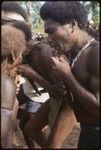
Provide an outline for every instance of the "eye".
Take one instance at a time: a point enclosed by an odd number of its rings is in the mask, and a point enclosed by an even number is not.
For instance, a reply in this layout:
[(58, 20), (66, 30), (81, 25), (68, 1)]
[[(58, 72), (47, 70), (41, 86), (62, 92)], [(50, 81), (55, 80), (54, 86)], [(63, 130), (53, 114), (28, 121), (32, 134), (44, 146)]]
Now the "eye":
[(49, 34), (53, 34), (56, 30), (56, 28), (47, 28), (45, 31), (45, 33)]

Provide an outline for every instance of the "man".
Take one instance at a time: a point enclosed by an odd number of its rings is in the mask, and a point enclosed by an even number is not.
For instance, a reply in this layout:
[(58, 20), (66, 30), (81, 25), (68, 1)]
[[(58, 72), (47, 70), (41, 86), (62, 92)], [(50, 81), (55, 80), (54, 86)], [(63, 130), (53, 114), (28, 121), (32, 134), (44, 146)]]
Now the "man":
[[(64, 82), (67, 90), (69, 88), (72, 98), (71, 102), (73, 107), (72, 107), (78, 122), (80, 122), (81, 126), (81, 133), (78, 148), (99, 148), (99, 43), (88, 34), (86, 30), (86, 26), (88, 22), (87, 17), (87, 13), (84, 7), (77, 1), (68, 1), (64, 2), (45, 2), (40, 11), (41, 18), (44, 20), (44, 25), (45, 31), (50, 37), (54, 41), (61, 44), (64, 48), (64, 53), (67, 57), (70, 63), (67, 63), (61, 56), (60, 58), (56, 57), (56, 58), (52, 57), (52, 60), (58, 72), (58, 75), (60, 75)], [(54, 124), (53, 131), (49, 137), (46, 143), (46, 147), (51, 148), (60, 148), (66, 136), (66, 132), (69, 133), (66, 127), (71, 127), (67, 125), (69, 121), (72, 120), (70, 123), (73, 127), (73, 116), (69, 113), (72, 119), (68, 120), (68, 113), (66, 117), (66, 115), (68, 108), (71, 113), (71, 108), (66, 107), (62, 109), (62, 115), (58, 115), (57, 119)], [(40, 115), (30, 121), (30, 123), (26, 126), (26, 130), (27, 130), (31, 137), (38, 138), (38, 132), (34, 131), (41, 131), (42, 128), (48, 121), (45, 122), (45, 117), (46, 119), (49, 112), (50, 107), (44, 107), (47, 108), (45, 113), (41, 108), (39, 113)], [(36, 73), (30, 69), (24, 68), (22, 66), (22, 70), (25, 69), (24, 71), (28, 73), (28, 71), (30, 75), (33, 79), (35, 77)], [(42, 111), (44, 117), (39, 122), (36, 120), (42, 116)], [(68, 106), (69, 106), (69, 102), (65, 100), (65, 106)], [(39, 124), (36, 129), (35, 123)], [(31, 134), (29, 128), (33, 131)], [(66, 101), (68, 104), (66, 105)], [(71, 69), (70, 67), (71, 64)]]
[[(44, 25), (45, 31), (51, 38), (56, 40), (64, 46), (64, 52), (66, 56), (71, 55), (70, 58), (71, 60), (70, 64), (66, 62), (63, 58), (57, 58), (53, 57), (52, 59), (54, 63), (55, 66), (61, 75), (61, 78), (64, 80), (65, 84), (70, 90), (73, 97), (74, 112), (77, 119), (81, 126), (81, 133), (79, 141), (78, 148), (85, 149), (89, 148), (93, 149), (94, 148), (99, 148), (99, 42), (98, 42), (89, 35), (86, 30), (87, 20), (87, 13), (85, 9), (79, 2), (75, 1), (76, 2), (69, 1), (65, 2), (46, 2), (42, 7), (40, 13), (41, 16), (44, 21)], [(71, 63), (71, 68), (70, 66)]]

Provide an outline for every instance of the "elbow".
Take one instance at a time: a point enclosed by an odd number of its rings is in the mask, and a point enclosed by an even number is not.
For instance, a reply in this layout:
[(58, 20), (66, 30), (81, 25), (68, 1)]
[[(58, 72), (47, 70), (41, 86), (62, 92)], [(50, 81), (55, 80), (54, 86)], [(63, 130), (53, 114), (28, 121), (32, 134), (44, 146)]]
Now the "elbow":
[(100, 109), (98, 105), (93, 112), (93, 116), (96, 121), (100, 121)]
[(96, 106), (95, 112), (95, 116), (98, 121), (100, 120), (100, 107), (99, 100)]
[(100, 121), (100, 110), (98, 108), (96, 112), (95, 111), (95, 116), (97, 121)]

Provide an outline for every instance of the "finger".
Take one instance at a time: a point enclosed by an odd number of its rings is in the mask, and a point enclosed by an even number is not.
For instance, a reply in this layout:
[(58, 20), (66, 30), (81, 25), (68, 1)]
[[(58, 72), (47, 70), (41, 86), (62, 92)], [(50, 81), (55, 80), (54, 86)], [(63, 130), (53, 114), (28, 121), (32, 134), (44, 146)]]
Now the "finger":
[(16, 94), (18, 94), (20, 90), (20, 87), (16, 89)]
[(57, 58), (55, 59), (59, 61), (59, 59), (57, 56), (54, 58)]
[(21, 83), (18, 85), (17, 83), (16, 88), (19, 89), (20, 87)]
[(67, 62), (65, 60), (61, 55), (59, 59), (61, 62)]
[(56, 64), (59, 62), (55, 57), (51, 57), (53, 62)]
[(18, 76), (16, 76), (15, 81), (16, 85), (18, 81)]

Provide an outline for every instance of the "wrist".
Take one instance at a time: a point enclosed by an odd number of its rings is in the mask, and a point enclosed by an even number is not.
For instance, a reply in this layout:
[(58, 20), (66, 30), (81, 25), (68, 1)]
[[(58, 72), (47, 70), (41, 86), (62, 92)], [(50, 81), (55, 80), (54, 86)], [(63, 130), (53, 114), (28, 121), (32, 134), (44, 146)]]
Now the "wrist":
[(72, 74), (71, 70), (67, 70), (69, 71), (65, 70), (63, 73), (62, 71), (62, 77), (65, 79), (70, 79), (72, 75)]

